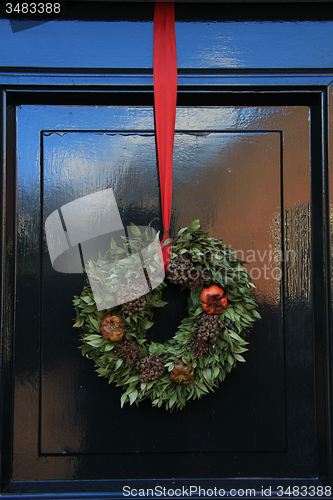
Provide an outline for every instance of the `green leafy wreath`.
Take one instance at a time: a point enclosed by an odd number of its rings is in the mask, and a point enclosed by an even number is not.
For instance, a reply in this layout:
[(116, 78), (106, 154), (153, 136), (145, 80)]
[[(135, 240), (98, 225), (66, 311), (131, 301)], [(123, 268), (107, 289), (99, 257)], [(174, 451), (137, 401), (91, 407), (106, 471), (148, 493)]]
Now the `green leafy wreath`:
[[(155, 308), (165, 307), (166, 303), (162, 299), (162, 289), (167, 286), (164, 280), (159, 286), (138, 298), (109, 309), (98, 310), (96, 306), (97, 299), (88, 283), (79, 296), (75, 296), (73, 300), (77, 315), (74, 326), (81, 329), (82, 355), (93, 360), (98, 374), (124, 389), (121, 399), (121, 407), (127, 402), (136, 404), (147, 398), (151, 399), (153, 407), (165, 405), (167, 410), (184, 408), (188, 400), (199, 398), (218, 386), (237, 363), (246, 361), (242, 355), (247, 349), (247, 333), (255, 320), (260, 319), (252, 294), (253, 282), (233, 250), (222, 245), (223, 241), (210, 237), (201, 227), (198, 219), (189, 226), (180, 229), (172, 247), (167, 280), (189, 290), (188, 305), (188, 316), (181, 323), (174, 337), (163, 344), (154, 342), (147, 344), (146, 333), (151, 326)], [(119, 276), (107, 276), (108, 266), (112, 260), (107, 253), (96, 262), (89, 261), (90, 278), (95, 269), (103, 270), (109, 293), (119, 288)], [(140, 293), (140, 285), (136, 284), (136, 275), (127, 268), (121, 278), (124, 294), (135, 286)], [(147, 235), (132, 224), (135, 248), (140, 249), (147, 240)], [(117, 246), (112, 239), (111, 246), (120, 259), (126, 254), (126, 249)], [(154, 271), (154, 266), (149, 271)]]

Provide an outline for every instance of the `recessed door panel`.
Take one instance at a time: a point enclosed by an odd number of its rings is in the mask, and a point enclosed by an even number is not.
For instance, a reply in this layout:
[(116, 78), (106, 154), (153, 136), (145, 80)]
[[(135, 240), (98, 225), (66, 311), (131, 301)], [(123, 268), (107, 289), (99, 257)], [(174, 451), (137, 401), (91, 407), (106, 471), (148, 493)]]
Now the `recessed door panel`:
[[(313, 380), (310, 233), (310, 156), (309, 109), (305, 107), (246, 107), (178, 108), (174, 154), (174, 180), (171, 234), (198, 217), (205, 229), (235, 249), (244, 260), (256, 286), (255, 292), (262, 318), (252, 330), (245, 364), (239, 363), (216, 392), (188, 404), (184, 411), (168, 413), (163, 409), (153, 409), (148, 402), (120, 409), (121, 391), (96, 375), (92, 362), (81, 356), (77, 329), (72, 328), (74, 315), (72, 296), (81, 292), (86, 276), (57, 273), (51, 266), (43, 227), (47, 217), (66, 203), (103, 189), (112, 188), (123, 224), (153, 225), (157, 230), (162, 229), (152, 109), (143, 107), (88, 107), (22, 106), (17, 112), (18, 196), (18, 271), (16, 332), (14, 477), (18, 480), (27, 480), (38, 473), (40, 479), (107, 479), (127, 477), (125, 462), (130, 456), (132, 477), (157, 477), (162, 464), (170, 477), (220, 477), (223, 463), (223, 474), (236, 475), (240, 462), (243, 475), (252, 475), (251, 460), (245, 459), (255, 453), (257, 463), (268, 475), (290, 470), (291, 463), (296, 474), (314, 475), (315, 453), (314, 401), (311, 386)], [(186, 292), (176, 294), (166, 290), (169, 305), (157, 315), (150, 337), (162, 342), (171, 336), (186, 311)], [(298, 425), (304, 403), (308, 407), (306, 423)], [(149, 460), (149, 470), (143, 473), (142, 456)], [(227, 459), (230, 453), (238, 457), (237, 464)], [(306, 446), (301, 438), (304, 432), (308, 435)], [(300, 366), (297, 362), (300, 358), (307, 362)]]

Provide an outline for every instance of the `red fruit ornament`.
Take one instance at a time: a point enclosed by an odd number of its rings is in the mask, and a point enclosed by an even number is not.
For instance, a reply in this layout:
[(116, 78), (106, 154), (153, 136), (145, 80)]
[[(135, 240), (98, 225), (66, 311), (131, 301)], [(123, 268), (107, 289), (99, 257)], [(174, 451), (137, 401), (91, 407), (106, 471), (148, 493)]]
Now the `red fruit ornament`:
[(202, 303), (202, 307), (204, 311), (208, 314), (220, 314), (224, 311), (227, 306), (227, 297), (223, 289), (215, 285), (210, 287), (203, 290), (200, 296), (200, 299)]

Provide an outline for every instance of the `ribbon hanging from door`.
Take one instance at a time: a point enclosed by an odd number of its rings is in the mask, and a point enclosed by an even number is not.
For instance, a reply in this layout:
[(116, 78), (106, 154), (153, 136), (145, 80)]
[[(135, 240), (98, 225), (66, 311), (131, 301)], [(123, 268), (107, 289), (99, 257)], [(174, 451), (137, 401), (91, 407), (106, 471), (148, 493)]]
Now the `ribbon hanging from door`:
[[(173, 152), (177, 95), (177, 62), (174, 7), (174, 3), (155, 3), (154, 14), (153, 59), (154, 97), (155, 119), (157, 150), (161, 197), (162, 219), (164, 233), (161, 245), (168, 239), (172, 201), (172, 188)], [(166, 269), (170, 260), (171, 242), (162, 248), (163, 261)]]

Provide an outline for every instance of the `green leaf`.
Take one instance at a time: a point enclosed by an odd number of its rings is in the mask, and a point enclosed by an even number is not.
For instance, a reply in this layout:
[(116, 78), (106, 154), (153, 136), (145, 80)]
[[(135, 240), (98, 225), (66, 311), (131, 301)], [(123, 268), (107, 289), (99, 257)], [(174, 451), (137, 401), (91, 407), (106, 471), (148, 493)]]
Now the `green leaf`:
[(169, 408), (171, 408), (173, 406), (177, 399), (177, 391), (175, 391), (172, 395), (170, 399), (169, 400)]
[(99, 347), (103, 343), (104, 339), (97, 339), (99, 340), (95, 340), (87, 342), (90, 345), (94, 347)]
[(78, 328), (82, 326), (84, 322), (84, 318), (82, 317), (78, 317), (75, 322), (73, 326), (73, 327)]
[(122, 359), (118, 359), (116, 363), (115, 370), (117, 370), (122, 365), (123, 361)]
[(138, 391), (136, 389), (129, 394), (130, 405), (132, 405), (135, 401), (138, 395)]
[(190, 252), (195, 254), (198, 255), (204, 255), (200, 249), (196, 247), (193, 247), (190, 251)]
[(192, 231), (196, 231), (200, 229), (200, 221), (201, 220), (197, 219), (192, 222), (190, 228), (191, 226)]
[(232, 307), (228, 307), (225, 312), (225, 315), (230, 317), (229, 318), (233, 321), (235, 321), (235, 316), (234, 309)]
[(203, 311), (203, 310), (201, 306), (199, 306), (196, 310), (194, 314), (194, 316), (196, 316), (202, 313)]
[(101, 335), (93, 334), (85, 336), (84, 337), (84, 341), (101, 340), (102, 340), (102, 339)]
[(240, 341), (242, 343), (246, 342), (235, 332), (233, 332), (229, 331), (229, 333), (230, 337), (231, 337), (236, 340)]
[(163, 243), (161, 246), (161, 248), (162, 248), (168, 245), (168, 244), (173, 242), (174, 241), (170, 238), (167, 238)]
[(89, 313), (93, 312), (96, 308), (95, 304), (93, 305), (88, 306), (83, 309), (84, 312)]
[(163, 299), (158, 299), (157, 302), (158, 307), (163, 307), (169, 303), (162, 300)]
[(110, 374), (111, 370), (102, 368), (99, 368), (95, 371), (104, 376), (105, 376)]
[(136, 236), (141, 236), (141, 233), (139, 229), (135, 224), (131, 223), (130, 224), (132, 233)]
[(204, 377), (209, 384), (211, 384), (212, 380), (211, 379), (211, 373), (210, 369), (206, 368), (203, 371), (203, 373)]
[(233, 349), (234, 354), (235, 353), (242, 353), (248, 351), (248, 349), (247, 348), (237, 347), (239, 348), (235, 347)]
[(231, 367), (232, 366), (234, 365), (234, 359), (232, 355), (230, 354), (228, 354), (227, 359), (227, 360)]
[(178, 232), (178, 236), (182, 236), (180, 235), (183, 234), (187, 229), (187, 227), (183, 227), (185, 228), (181, 228)]
[(246, 360), (239, 354), (235, 354), (234, 356), (236, 360), (240, 361), (241, 362), (245, 362)]
[(94, 330), (96, 330), (98, 333), (100, 330), (100, 322), (96, 320), (90, 315), (89, 316), (89, 320)]
[(84, 296), (86, 297), (82, 297), (82, 299), (85, 303), (89, 305), (93, 305), (95, 303), (90, 296)]
[(125, 393), (123, 393), (121, 397), (121, 407), (122, 409), (124, 405), (128, 398), (128, 395)]
[(197, 382), (197, 385), (200, 390), (206, 393), (208, 393), (209, 392), (207, 388), (204, 384), (205, 383), (199, 382)]
[(158, 346), (156, 351), (155, 352), (156, 355), (159, 356), (164, 352), (164, 344), (159, 344), (161, 343), (157, 344), (157, 346)]
[(139, 374), (138, 375), (134, 375), (127, 381), (127, 385), (128, 384), (138, 381), (140, 378)]

